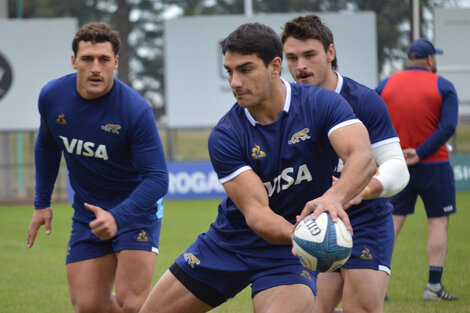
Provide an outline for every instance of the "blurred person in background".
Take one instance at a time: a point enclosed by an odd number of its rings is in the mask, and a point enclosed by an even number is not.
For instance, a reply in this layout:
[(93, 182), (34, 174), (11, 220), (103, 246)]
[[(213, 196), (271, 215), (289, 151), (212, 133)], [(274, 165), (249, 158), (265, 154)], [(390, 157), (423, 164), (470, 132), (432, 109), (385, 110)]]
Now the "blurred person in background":
[(436, 54), (442, 54), (443, 50), (437, 49), (427, 38), (420, 38), (413, 42), (408, 48), (408, 68), (392, 75), (380, 82), (376, 89), (386, 103), (394, 126), (397, 131), (409, 170), (411, 178), (409, 183), (403, 191), (390, 199), (395, 209), (393, 213), (396, 239), (408, 215), (413, 213), (418, 195), (423, 201), (427, 215), (428, 223), (427, 255), (429, 268), (429, 279), (423, 295), (424, 300), (454, 300), (458, 298), (446, 290), (441, 282), (447, 251), (449, 216), (456, 212), (455, 185), (452, 168), (450, 164), (446, 143), (454, 133), (458, 122), (458, 99), (456, 91), (452, 83), (436, 74)]
[[(297, 83), (314, 85), (335, 91), (347, 100), (356, 115), (367, 128), (375, 160), (378, 165), (378, 171), (365, 188), (354, 200), (346, 210), (354, 230), (352, 255), (340, 270), (329, 273), (319, 273), (317, 284), (318, 294), (314, 312), (333, 312), (342, 298), (344, 310), (348, 312), (382, 312), (383, 302), (389, 279), (394, 236), (393, 232), (392, 205), (383, 197), (390, 197), (404, 188), (408, 182), (409, 176), (403, 154), (400, 147), (398, 137), (393, 127), (385, 105), (380, 97), (372, 90), (347, 77), (344, 77), (337, 72), (337, 58), (333, 34), (329, 27), (317, 16), (312, 14), (295, 18), (289, 21), (284, 25), (281, 38), (289, 71)], [(335, 174), (341, 180), (341, 159)]]

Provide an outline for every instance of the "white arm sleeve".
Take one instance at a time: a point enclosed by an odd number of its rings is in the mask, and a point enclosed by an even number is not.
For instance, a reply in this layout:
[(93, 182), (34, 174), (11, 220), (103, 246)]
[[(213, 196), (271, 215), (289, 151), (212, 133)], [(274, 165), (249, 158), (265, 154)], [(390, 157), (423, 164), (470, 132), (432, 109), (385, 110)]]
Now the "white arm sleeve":
[(405, 188), (409, 181), (409, 174), (402, 150), (398, 141), (392, 143), (386, 144), (373, 149), (373, 153), (378, 167), (378, 175), (373, 177), (381, 183), (383, 187), (380, 197), (390, 197), (396, 194)]

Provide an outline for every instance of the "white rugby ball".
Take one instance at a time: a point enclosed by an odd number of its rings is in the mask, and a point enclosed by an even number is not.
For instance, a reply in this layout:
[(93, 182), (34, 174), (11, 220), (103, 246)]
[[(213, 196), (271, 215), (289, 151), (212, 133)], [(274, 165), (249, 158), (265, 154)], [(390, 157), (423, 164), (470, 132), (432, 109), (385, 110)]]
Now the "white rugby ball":
[(310, 214), (299, 223), (294, 231), (293, 242), (293, 246), (302, 265), (305, 267), (318, 272), (331, 272), (341, 267), (349, 258), (351, 254), (353, 243), (351, 234), (346, 228), (342, 220), (338, 216), (338, 222), (334, 224), (328, 212), (323, 212), (315, 221)]

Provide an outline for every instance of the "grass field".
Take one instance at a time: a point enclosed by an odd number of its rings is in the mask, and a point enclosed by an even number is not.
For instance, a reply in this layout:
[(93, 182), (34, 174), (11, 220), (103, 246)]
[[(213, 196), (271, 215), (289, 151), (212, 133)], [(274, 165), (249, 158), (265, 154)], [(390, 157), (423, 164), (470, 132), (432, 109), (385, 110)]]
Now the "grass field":
[[(28, 205), (0, 206), (0, 313), (73, 313), (72, 307), (69, 302), (64, 260), (70, 228), (72, 209), (68, 204), (59, 204), (54, 206), (54, 216), (51, 235), (46, 236), (42, 227), (32, 250), (26, 247), (26, 233), (33, 207)], [(416, 214), (408, 218), (396, 245), (392, 265), (392, 273), (388, 293), (392, 300), (385, 303), (384, 312), (389, 313), (407, 312), (422, 313), (454, 312), (459, 313), (470, 312), (470, 243), (470, 192), (459, 192), (457, 196), (458, 213), (452, 216), (449, 231), (449, 247), (443, 282), (447, 289), (459, 296), (459, 300), (454, 302), (423, 302), (422, 295), (427, 279), (427, 266), (425, 246), (427, 230), (427, 222), (420, 202)], [(183, 250), (195, 239), (197, 234), (206, 230), (214, 219), (217, 212), (217, 200), (195, 200), (193, 201), (166, 201), (160, 246), (160, 254), (157, 259), (154, 282)], [(239, 313), (252, 312), (250, 291), (249, 287), (235, 298), (213, 311), (220, 313)]]

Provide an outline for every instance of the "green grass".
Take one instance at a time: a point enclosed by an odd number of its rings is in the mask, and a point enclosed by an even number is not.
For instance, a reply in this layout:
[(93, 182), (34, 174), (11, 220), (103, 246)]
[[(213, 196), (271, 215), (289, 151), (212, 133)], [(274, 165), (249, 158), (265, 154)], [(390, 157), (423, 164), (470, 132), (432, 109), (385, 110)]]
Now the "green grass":
[[(42, 227), (32, 250), (26, 247), (26, 232), (32, 213), (32, 206), (26, 205), (0, 206), (0, 313), (72, 313), (73, 310), (69, 302), (65, 266), (65, 253), (70, 230), (72, 208), (67, 204), (54, 205), (54, 215), (51, 235), (46, 236)], [(449, 231), (449, 247), (443, 282), (448, 290), (460, 296), (458, 301), (441, 303), (422, 301), (422, 295), (427, 278), (427, 262), (425, 248), (427, 225), (422, 204), (418, 204), (416, 214), (409, 217), (398, 239), (392, 262), (392, 273), (388, 293), (392, 300), (385, 303), (384, 312), (389, 313), (407, 312), (420, 313), (457, 312), (470, 312), (470, 265), (468, 261), (470, 254), (470, 229), (468, 225), (470, 221), (470, 192), (459, 192), (457, 196), (458, 206), (458, 213), (452, 216)], [(216, 215), (218, 200), (196, 200), (192, 201), (166, 201), (160, 246), (160, 254), (157, 258), (154, 283), (179, 254), (193, 241), (200, 232), (206, 231)], [(252, 312), (250, 289), (247, 288), (235, 298), (213, 311), (219, 313), (239, 313)]]

